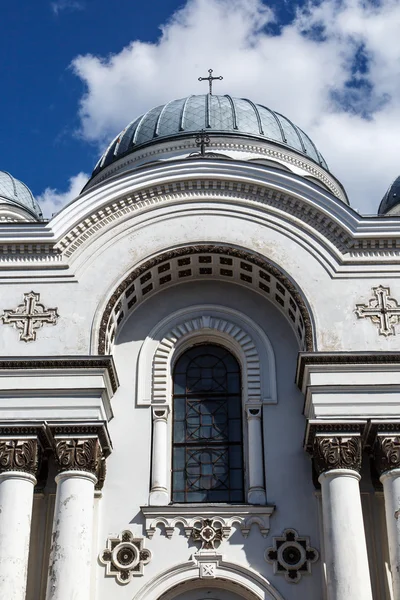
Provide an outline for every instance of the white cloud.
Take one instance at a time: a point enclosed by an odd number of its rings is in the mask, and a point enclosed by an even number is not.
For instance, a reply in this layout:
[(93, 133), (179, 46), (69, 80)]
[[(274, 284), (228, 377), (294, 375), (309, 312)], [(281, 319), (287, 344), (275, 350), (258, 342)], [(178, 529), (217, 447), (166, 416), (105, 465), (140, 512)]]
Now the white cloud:
[(50, 4), (52, 10), (55, 15), (58, 15), (62, 11), (68, 11), (70, 12), (75, 11), (84, 10), (85, 4), (79, 0), (56, 0)]
[(69, 179), (67, 191), (63, 192), (53, 188), (46, 188), (42, 194), (36, 198), (39, 203), (45, 218), (51, 218), (53, 214), (57, 213), (64, 206), (76, 198), (79, 194), (86, 183), (89, 177), (86, 173), (81, 172)]
[[(278, 26), (276, 15), (259, 0), (189, 0), (162, 26), (159, 40), (155, 44), (134, 40), (118, 53), (106, 57), (78, 56), (72, 63), (73, 70), (86, 85), (87, 90), (80, 103), (81, 134), (86, 140), (104, 145), (133, 118), (155, 105), (189, 94), (207, 92), (207, 84), (196, 81), (212, 67), (216, 75), (224, 75), (224, 81), (215, 83), (215, 92), (247, 97), (287, 115), (312, 137), (327, 160), (332, 172), (341, 180), (348, 192), (352, 205), (367, 213), (375, 212), (379, 202), (390, 182), (399, 173), (400, 139), (400, 38), (398, 31), (400, 4), (397, 0), (315, 0), (299, 9), (293, 22), (283, 26), (278, 35), (271, 34), (271, 25)], [(367, 69), (361, 69), (360, 56), (367, 61)]]

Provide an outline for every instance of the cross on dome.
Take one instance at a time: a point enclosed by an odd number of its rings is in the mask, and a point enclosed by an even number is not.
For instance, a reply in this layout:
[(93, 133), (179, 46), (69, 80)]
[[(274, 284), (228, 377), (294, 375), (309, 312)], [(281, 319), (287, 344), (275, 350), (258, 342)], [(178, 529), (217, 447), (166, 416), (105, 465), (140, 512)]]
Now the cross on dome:
[(212, 84), (214, 80), (221, 80), (224, 78), (221, 76), (212, 76), (213, 70), (214, 69), (210, 69), (208, 70), (209, 76), (207, 77), (199, 77), (198, 80), (201, 81), (205, 80), (209, 82), (209, 94), (212, 95)]

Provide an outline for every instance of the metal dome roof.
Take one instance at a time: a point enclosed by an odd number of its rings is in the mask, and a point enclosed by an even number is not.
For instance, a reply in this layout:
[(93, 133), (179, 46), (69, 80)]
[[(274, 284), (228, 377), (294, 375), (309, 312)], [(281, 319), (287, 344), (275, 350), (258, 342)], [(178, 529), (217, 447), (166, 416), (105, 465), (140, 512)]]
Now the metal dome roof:
[(206, 94), (202, 95), (193, 95), (186, 98), (174, 100), (150, 110), (130, 123), (112, 142), (97, 164), (93, 172), (93, 176), (111, 163), (145, 145), (170, 138), (174, 138), (203, 130), (208, 133), (252, 137), (274, 142), (287, 147), (307, 156), (327, 170), (327, 164), (309, 137), (288, 119), (264, 106), (256, 104), (247, 99), (216, 95)]
[(400, 203), (400, 175), (391, 185), (384, 196), (381, 202), (378, 210), (378, 214), (382, 215), (387, 213), (398, 204)]
[(21, 207), (29, 211), (35, 218), (40, 219), (42, 218), (42, 212), (39, 205), (35, 199), (32, 193), (26, 185), (14, 177), (9, 173), (5, 171), (0, 171), (0, 203), (10, 203)]

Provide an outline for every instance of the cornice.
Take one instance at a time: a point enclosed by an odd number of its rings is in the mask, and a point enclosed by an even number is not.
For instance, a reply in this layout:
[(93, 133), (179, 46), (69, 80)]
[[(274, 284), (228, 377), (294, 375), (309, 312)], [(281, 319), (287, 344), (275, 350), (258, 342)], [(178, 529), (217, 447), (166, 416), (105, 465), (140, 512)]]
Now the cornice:
[(329, 365), (379, 365), (400, 364), (400, 352), (367, 352), (300, 352), (298, 356), (296, 376), (296, 383), (301, 390), (304, 383), (304, 376), (306, 367), (310, 365), (322, 366)]
[(363, 441), (368, 431), (368, 422), (365, 420), (338, 420), (326, 421), (322, 420), (309, 420), (307, 423), (304, 441), (304, 448), (308, 453), (313, 454), (314, 444), (317, 436), (330, 437), (344, 436), (346, 437), (359, 436)]
[(105, 355), (100, 357), (86, 356), (74, 356), (76, 357), (66, 356), (32, 358), (26, 357), (22, 358), (18, 357), (8, 357), (6, 358), (0, 357), (0, 376), (2, 371), (19, 370), (17, 371), (44, 370), (68, 370), (103, 369), (107, 370), (112, 388), (113, 394), (118, 389), (119, 383), (114, 361), (112, 356)]
[(261, 208), (292, 223), (296, 229), (303, 229), (308, 235), (319, 234), (319, 243), (325, 243), (329, 252), (333, 251), (339, 264), (358, 265), (393, 263), (400, 256), (400, 218), (370, 218), (360, 216), (342, 202), (302, 177), (289, 172), (243, 161), (199, 159), (194, 161), (181, 160), (154, 164), (125, 173), (88, 191), (67, 207), (48, 224), (0, 225), (0, 262), (1, 266), (39, 268), (48, 266), (57, 269), (65, 269), (81, 247), (88, 245), (104, 231), (112, 228), (137, 214), (164, 205), (208, 201), (232, 203), (232, 208), (241, 203)]

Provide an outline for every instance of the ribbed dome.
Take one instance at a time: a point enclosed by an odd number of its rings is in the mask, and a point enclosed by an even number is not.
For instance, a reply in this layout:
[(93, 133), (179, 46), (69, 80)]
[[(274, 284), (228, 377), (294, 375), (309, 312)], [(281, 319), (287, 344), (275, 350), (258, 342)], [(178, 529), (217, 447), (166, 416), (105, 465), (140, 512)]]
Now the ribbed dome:
[(191, 96), (173, 101), (150, 110), (130, 123), (115, 139), (101, 158), (93, 172), (93, 176), (111, 163), (145, 145), (180, 136), (187, 137), (188, 133), (198, 132), (204, 129), (208, 133), (249, 137), (271, 141), (292, 149), (308, 157), (327, 170), (326, 162), (308, 136), (287, 118), (261, 105), (257, 105), (247, 99), (233, 98), (227, 95), (223, 96), (206, 94)]
[(381, 202), (378, 210), (378, 214), (382, 215), (387, 213), (397, 205), (400, 204), (400, 175), (391, 185), (384, 196)]
[(4, 171), (0, 171), (0, 204), (6, 204), (10, 203), (21, 207), (27, 210), (37, 219), (42, 219), (42, 212), (39, 205), (34, 198), (32, 193), (26, 185), (14, 177), (9, 173)]

